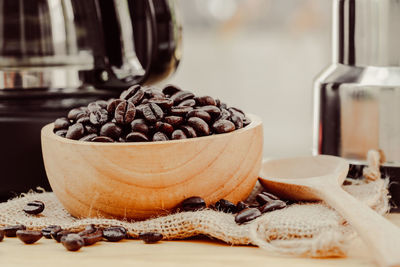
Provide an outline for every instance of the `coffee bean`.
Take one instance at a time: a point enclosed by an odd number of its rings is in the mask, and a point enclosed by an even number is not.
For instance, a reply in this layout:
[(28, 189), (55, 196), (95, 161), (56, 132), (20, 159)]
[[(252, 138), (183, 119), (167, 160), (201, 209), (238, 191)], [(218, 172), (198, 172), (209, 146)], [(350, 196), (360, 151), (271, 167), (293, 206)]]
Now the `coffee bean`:
[(96, 232), (98, 230), (95, 226), (94, 224), (89, 224), (91, 225), (87, 225), (84, 230), (83, 230), (77, 233), (81, 236), (82, 236)]
[(119, 126), (112, 122), (108, 122), (101, 127), (100, 131), (100, 135), (102, 136), (106, 136), (111, 138), (114, 140), (118, 140), (122, 132), (122, 130)]
[(99, 136), (95, 137), (90, 141), (95, 142), (113, 142), (115, 141), (111, 138), (106, 136)]
[(58, 232), (60, 232), (64, 230), (59, 226), (54, 226), (53, 229), (50, 229), (50, 236), (55, 240), (57, 240), (57, 236)]
[(219, 117), (215, 120), (229, 120), (231, 116), (231, 114), (228, 110), (224, 109), (221, 109), (221, 113)]
[(235, 130), (235, 125), (231, 122), (227, 120), (217, 120), (213, 125), (213, 130), (216, 131), (214, 132), (219, 134), (231, 132)]
[(117, 242), (125, 238), (126, 238), (127, 232), (125, 228), (121, 226), (112, 226), (114, 227), (109, 227), (104, 229), (103, 232), (103, 236), (107, 241), (112, 242)]
[(251, 119), (250, 119), (246, 116), (243, 120), (243, 125), (244, 127), (250, 124), (251, 123)]
[(2, 230), (0, 230), (0, 243), (4, 238), (4, 231)]
[(178, 87), (173, 85), (166, 85), (162, 90), (162, 92), (166, 95), (171, 96), (175, 94), (180, 91), (181, 91), (183, 90)]
[(98, 130), (95, 126), (88, 124), (89, 125), (84, 125), (85, 131), (88, 134), (97, 134)]
[(195, 129), (197, 136), (206, 136), (210, 134), (210, 130), (208, 125), (203, 119), (196, 117), (190, 117), (187, 122), (189, 126), (193, 127), (193, 129)]
[(196, 101), (193, 99), (188, 99), (186, 100), (185, 100), (179, 103), (178, 106), (185, 106), (194, 107), (196, 105)]
[(102, 107), (96, 102), (93, 102), (89, 103), (87, 107), (89, 112), (94, 112), (102, 109)]
[(245, 113), (241, 110), (237, 108), (233, 107), (229, 107), (231, 108), (228, 108), (228, 111), (232, 114), (236, 114), (241, 117), (242, 117), (242, 120), (245, 116)]
[(143, 108), (143, 115), (146, 120), (151, 123), (154, 123), (158, 121), (156, 120), (160, 120), (163, 118), (164, 114), (164, 113), (160, 107), (157, 104), (153, 103), (148, 103), (150, 104), (146, 104)]
[(178, 126), (179, 125), (184, 121), (182, 117), (178, 116), (166, 116), (164, 119), (165, 122), (168, 123), (174, 127)]
[(110, 115), (114, 114), (116, 107), (122, 102), (124, 102), (124, 100), (120, 99), (114, 99), (113, 101), (109, 102), (106, 109), (107, 111)]
[(154, 98), (162, 99), (166, 97), (165, 96), (160, 90), (152, 88), (147, 88), (143, 91), (145, 92), (145, 97), (149, 99)]
[(51, 225), (46, 227), (41, 230), (42, 233), (45, 238), (50, 239), (52, 238), (51, 233), (51, 232), (55, 230), (56, 231), (61, 231), (61, 227), (57, 225)]
[(182, 209), (185, 211), (194, 211), (201, 210), (205, 208), (206, 208), (206, 204), (204, 200), (200, 197), (195, 196), (191, 197), (190, 197), (184, 200), (181, 205), (182, 205)]
[(108, 120), (108, 114), (107, 110), (103, 109), (99, 109), (101, 110), (98, 110), (91, 112), (89, 116), (90, 122), (91, 123), (94, 125), (101, 125), (105, 124)]
[(76, 124), (77, 123), (81, 123), (85, 125), (90, 123), (90, 114), (83, 113), (77, 116)]
[(136, 93), (140, 88), (141, 90), (141, 86), (139, 85), (134, 85), (132, 86), (126, 90), (121, 93), (119, 98), (123, 100), (127, 100), (136, 94)]
[(196, 131), (190, 126), (184, 125), (182, 126), (180, 126), (180, 128), (185, 134), (187, 138), (193, 138), (197, 137)]
[(81, 108), (75, 108), (69, 111), (68, 115), (67, 116), (68, 119), (71, 120), (75, 121), (77, 116), (83, 113), (83, 114), (87, 113), (87, 108), (83, 107), (79, 107)]
[(237, 115), (238, 114), (231, 114), (231, 118), (230, 119), (234, 124), (236, 129), (244, 128), (243, 127), (243, 121), (242, 117)]
[(65, 248), (70, 251), (77, 251), (84, 245), (84, 241), (81, 236), (80, 236), (77, 234), (69, 234), (64, 238), (62, 243)]
[(96, 136), (97, 138), (97, 134), (89, 134), (79, 139), (79, 141), (92, 141)]
[(126, 142), (145, 142), (149, 141), (147, 136), (144, 134), (140, 132), (131, 132), (133, 133), (129, 133), (126, 137)]
[(54, 125), (54, 131), (63, 130), (67, 130), (70, 125), (70, 121), (66, 118), (59, 118), (55, 120)]
[(258, 209), (262, 212), (260, 213), (264, 213), (276, 210), (285, 208), (286, 207), (286, 203), (284, 201), (278, 200), (274, 200), (268, 203), (267, 203)]
[(28, 214), (35, 215), (39, 214), (44, 210), (45, 206), (43, 202), (41, 201), (36, 200), (34, 201), (28, 202), (24, 208), (23, 211)]
[(198, 108), (209, 113), (213, 119), (214, 119), (218, 118), (221, 114), (221, 110), (217, 107), (212, 105), (208, 105), (206, 106), (202, 106)]
[(172, 136), (171, 135), (174, 130), (173, 126), (168, 123), (164, 122), (162, 122), (158, 121), (155, 125), (155, 128), (156, 130), (161, 132), (168, 136)]
[(115, 112), (114, 118), (118, 124), (128, 124), (132, 122), (134, 120), (136, 112), (135, 105), (129, 102), (125, 101), (123, 101), (116, 107)]
[(181, 102), (185, 100), (194, 98), (194, 94), (192, 92), (188, 91), (180, 91), (174, 94), (170, 97), (174, 102), (175, 105), (177, 105)]
[(220, 103), (219, 107), (221, 110), (224, 109), (228, 109), (227, 104), (225, 103)]
[(19, 230), (26, 230), (26, 227), (23, 225), (10, 225), (6, 226), (1, 229), (6, 237), (16, 237), (16, 232)]
[(247, 208), (249, 208), (249, 205), (248, 205), (242, 201), (239, 201), (236, 206), (236, 211), (239, 212)]
[(243, 224), (253, 220), (262, 215), (260, 211), (256, 208), (247, 208), (238, 213), (235, 217), (235, 222), (238, 224)]
[(103, 233), (101, 229), (97, 229), (95, 232), (83, 234), (79, 234), (82, 238), (84, 242), (84, 246), (89, 246), (94, 244), (102, 240), (103, 238)]
[(153, 97), (151, 100), (150, 98), (148, 103), (154, 103), (158, 105), (160, 107), (165, 111), (165, 110), (169, 110), (173, 105), (173, 103), (172, 99), (168, 98), (156, 99), (158, 98), (153, 99)]
[(187, 118), (193, 117), (197, 117), (203, 120), (207, 123), (210, 123), (211, 121), (211, 117), (208, 113), (204, 111), (199, 109), (196, 109), (189, 112), (188, 111)]
[(215, 203), (215, 209), (219, 211), (221, 211), (225, 213), (236, 213), (236, 205), (229, 201), (224, 199), (221, 199)]
[(175, 107), (175, 106), (170, 109), (170, 114), (175, 116), (186, 117), (187, 113), (194, 109), (193, 108), (188, 106), (179, 106)]
[(79, 123), (72, 124), (74, 125), (69, 126), (68, 130), (66, 134), (66, 138), (77, 140), (83, 137), (84, 135), (84, 128), (83, 124)]
[(55, 132), (55, 134), (62, 137), (66, 137), (67, 131), (68, 130), (59, 130)]
[(128, 99), (128, 103), (129, 102), (135, 105), (139, 104), (141, 100), (142, 100), (145, 95), (145, 93), (143, 89), (139, 89), (133, 96)]
[(32, 244), (41, 239), (43, 235), (42, 234), (40, 231), (26, 230), (18, 230), (16, 233), (16, 235), (20, 240), (26, 244)]
[(256, 196), (256, 201), (261, 205), (263, 205), (270, 202), (274, 200), (279, 200), (279, 198), (274, 195), (267, 192), (262, 192)]
[(97, 100), (95, 103), (101, 107), (102, 109), (106, 109), (108, 104), (107, 101), (103, 100)]
[(71, 234), (71, 231), (69, 230), (63, 230), (59, 231), (53, 234), (53, 232), (51, 232), (51, 234), (54, 240), (58, 241), (56, 242), (61, 242), (62, 238), (67, 236), (67, 235)]
[(156, 132), (153, 136), (152, 140), (155, 141), (166, 141), (170, 139), (164, 134), (165, 133), (160, 132)]
[(185, 139), (187, 138), (185, 134), (182, 130), (178, 129), (179, 130), (176, 130), (172, 133), (171, 138), (172, 139), (174, 140)]
[(202, 106), (207, 106), (209, 105), (216, 106), (216, 102), (213, 97), (207, 96), (204, 96), (200, 97), (196, 97), (194, 98), (197, 104), (197, 105)]
[(149, 128), (144, 119), (136, 119), (132, 121), (131, 126), (131, 130), (134, 132), (140, 132), (144, 134), (148, 134), (149, 130)]
[(144, 242), (148, 244), (155, 243), (163, 239), (163, 235), (159, 233), (155, 232), (146, 232), (144, 233), (139, 233), (139, 239), (143, 240)]

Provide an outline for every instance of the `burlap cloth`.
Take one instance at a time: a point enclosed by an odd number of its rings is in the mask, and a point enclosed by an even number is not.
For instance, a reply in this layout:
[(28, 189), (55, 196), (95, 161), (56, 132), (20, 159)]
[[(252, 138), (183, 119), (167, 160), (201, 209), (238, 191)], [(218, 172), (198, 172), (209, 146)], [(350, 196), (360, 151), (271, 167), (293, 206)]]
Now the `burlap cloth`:
[[(142, 221), (132, 222), (101, 218), (93, 219), (77, 219), (68, 214), (52, 192), (34, 193), (32, 192), (4, 203), (0, 203), (0, 225), (25, 224), (28, 228), (39, 229), (52, 224), (59, 225), (63, 228), (81, 228), (89, 224), (95, 224), (100, 226), (117, 225), (125, 226), (132, 237), (136, 237), (140, 232), (155, 231), (162, 233), (166, 239), (181, 239), (203, 234), (233, 245), (243, 245), (252, 244), (273, 252), (283, 253), (292, 255), (317, 257), (336, 256), (346, 256), (346, 247), (355, 234), (351, 227), (333, 210), (322, 203), (303, 203), (293, 204), (284, 209), (267, 213), (248, 224), (236, 225), (233, 214), (227, 214), (208, 209), (195, 212), (184, 212)], [(344, 185), (345, 190), (381, 214), (389, 211), (387, 184), (387, 180), (379, 179), (373, 180), (365, 179), (360, 181), (350, 180), (350, 185)], [(42, 214), (35, 216), (25, 214), (22, 210), (29, 200), (40, 200), (44, 202), (46, 207)], [(251, 202), (256, 194), (262, 190), (261, 186), (257, 184), (249, 198)], [(376, 171), (376, 168), (372, 167), (372, 171)]]

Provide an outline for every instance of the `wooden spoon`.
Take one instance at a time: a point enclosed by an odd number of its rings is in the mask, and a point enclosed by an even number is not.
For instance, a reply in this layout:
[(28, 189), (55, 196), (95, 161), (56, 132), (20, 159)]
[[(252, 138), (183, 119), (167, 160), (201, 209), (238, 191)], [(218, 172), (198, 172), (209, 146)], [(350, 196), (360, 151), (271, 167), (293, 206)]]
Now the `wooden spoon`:
[(361, 202), (356, 199), (341, 188), (343, 182), (347, 175), (349, 166), (346, 160), (337, 157), (321, 155), (322, 156), (292, 158), (288, 159), (271, 160), (263, 162), (260, 177), (260, 181), (264, 187), (273, 193), (285, 198), (296, 200), (322, 200), (335, 209), (351, 224), (368, 246), (374, 253), (378, 264), (382, 266), (400, 266), (400, 228), (393, 224)]

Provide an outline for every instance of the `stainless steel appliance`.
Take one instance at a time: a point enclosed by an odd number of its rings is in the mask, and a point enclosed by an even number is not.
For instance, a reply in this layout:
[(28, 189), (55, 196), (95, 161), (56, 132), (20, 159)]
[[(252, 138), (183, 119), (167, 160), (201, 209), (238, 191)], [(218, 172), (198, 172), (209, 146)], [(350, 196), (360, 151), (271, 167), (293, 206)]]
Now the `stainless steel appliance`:
[[(331, 65), (320, 74), (315, 83), (314, 92), (314, 153), (336, 155), (348, 158), (353, 165), (352, 171), (355, 176), (360, 174), (366, 159), (367, 151), (371, 149), (381, 149), (387, 158), (382, 169), (384, 174), (400, 180), (400, 0), (333, 0), (333, 56)], [(400, 204), (400, 186), (394, 184), (391, 189), (395, 203)]]
[(153, 83), (166, 77), (176, 69), (180, 59), (181, 29), (173, 1), (166, 0), (0, 0), (0, 169), (1, 175), (0, 200), (39, 186), (49, 189), (43, 166), (40, 145), (40, 130), (43, 125), (65, 114), (73, 107), (85, 105), (94, 99), (116, 97), (123, 90), (135, 83)]

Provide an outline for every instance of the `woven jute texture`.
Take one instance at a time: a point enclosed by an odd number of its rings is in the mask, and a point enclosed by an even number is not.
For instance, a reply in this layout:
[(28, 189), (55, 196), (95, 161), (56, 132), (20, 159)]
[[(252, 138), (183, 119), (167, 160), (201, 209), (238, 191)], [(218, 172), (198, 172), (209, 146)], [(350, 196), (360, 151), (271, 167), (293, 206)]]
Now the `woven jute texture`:
[[(90, 219), (80, 219), (72, 217), (63, 207), (53, 193), (45, 192), (41, 193), (29, 193), (4, 203), (0, 203), (0, 225), (23, 224), (32, 229), (40, 229), (49, 225), (59, 225), (63, 228), (81, 229), (88, 224), (94, 224), (100, 226), (120, 225), (125, 227), (133, 238), (141, 232), (155, 231), (163, 234), (166, 239), (181, 239), (203, 234), (233, 245), (245, 245), (250, 244), (258, 246), (272, 252), (314, 257), (341, 256), (346, 256), (346, 247), (355, 234), (351, 227), (333, 210), (322, 203), (303, 203), (293, 204), (284, 209), (267, 213), (248, 224), (240, 225), (236, 224), (232, 214), (227, 214), (208, 209), (194, 212), (183, 212), (147, 220), (134, 222), (100, 218)], [(345, 190), (361, 201), (365, 203), (381, 214), (389, 211), (387, 181), (382, 179), (371, 181), (366, 179), (361, 181), (349, 180), (350, 185), (344, 185)], [(40, 215), (34, 216), (23, 213), (23, 208), (27, 202), (33, 200), (42, 200), (47, 207)], [(263, 189), (258, 183), (247, 201), (252, 201), (255, 195)]]

